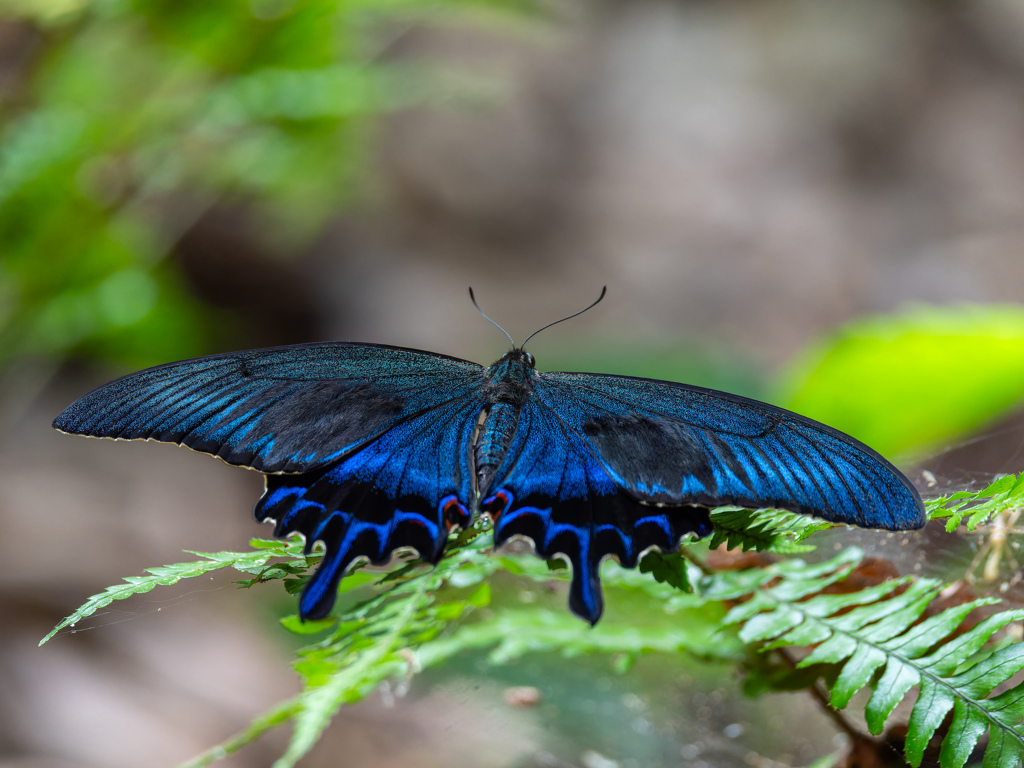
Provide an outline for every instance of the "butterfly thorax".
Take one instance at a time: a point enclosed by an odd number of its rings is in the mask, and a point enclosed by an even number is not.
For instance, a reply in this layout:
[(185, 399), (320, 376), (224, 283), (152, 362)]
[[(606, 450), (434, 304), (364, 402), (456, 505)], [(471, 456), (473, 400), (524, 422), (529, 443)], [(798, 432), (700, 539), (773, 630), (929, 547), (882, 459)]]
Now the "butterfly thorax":
[(485, 374), (485, 383), (482, 390), (487, 404), (481, 413), (473, 445), (473, 457), (477, 492), (481, 494), (486, 494), (515, 434), (518, 424), (520, 411), (532, 388), (532, 381), (535, 373), (533, 356), (519, 349), (513, 349), (488, 368)]
[(489, 404), (500, 403), (521, 407), (529, 395), (536, 372), (534, 368), (534, 357), (530, 354), (514, 348), (489, 367), (484, 374), (484, 396)]

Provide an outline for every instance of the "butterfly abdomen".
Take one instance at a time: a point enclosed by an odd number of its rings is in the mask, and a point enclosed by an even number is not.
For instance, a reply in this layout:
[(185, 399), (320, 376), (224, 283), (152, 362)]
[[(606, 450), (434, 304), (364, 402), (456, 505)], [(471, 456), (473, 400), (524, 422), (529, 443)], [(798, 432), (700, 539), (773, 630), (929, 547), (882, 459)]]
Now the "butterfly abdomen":
[(505, 458), (518, 428), (522, 407), (530, 397), (535, 375), (532, 356), (517, 348), (507, 353), (487, 369), (481, 393), (487, 404), (482, 416), (482, 421), (475, 432), (472, 450), (476, 490), (481, 497), (487, 494), (495, 474)]
[(495, 472), (504, 458), (515, 434), (519, 422), (520, 408), (506, 403), (497, 403), (488, 409), (474, 446), (474, 467), (476, 475), (476, 487), (481, 494), (486, 493)]

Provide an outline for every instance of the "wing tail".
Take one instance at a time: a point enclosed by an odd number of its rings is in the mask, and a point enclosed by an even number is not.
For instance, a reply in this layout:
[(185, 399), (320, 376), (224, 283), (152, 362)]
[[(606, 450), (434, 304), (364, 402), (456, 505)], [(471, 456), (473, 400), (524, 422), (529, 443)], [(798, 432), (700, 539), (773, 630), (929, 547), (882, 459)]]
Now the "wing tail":
[(664, 552), (676, 551), (683, 536), (692, 533), (702, 538), (712, 532), (708, 509), (691, 506), (668, 508), (648, 507), (615, 490), (603, 495), (565, 499), (557, 503), (550, 497), (533, 493), (518, 500), (508, 488), (501, 488), (481, 506), (495, 518), (495, 546), (500, 546), (517, 535), (532, 540), (538, 556), (547, 559), (563, 556), (573, 569), (568, 603), (572, 612), (594, 625), (603, 613), (603, 600), (599, 572), (601, 561), (612, 555), (625, 567), (634, 568), (643, 553), (654, 546)]
[(300, 617), (305, 620), (324, 618), (329, 614), (335, 601), (338, 584), (353, 563), (362, 558), (375, 565), (386, 564), (397, 549), (412, 548), (425, 560), (434, 564), (442, 557), (449, 532), (456, 526), (469, 525), (469, 512), (452, 493), (435, 504), (420, 496), (412, 495), (393, 496), (370, 483), (346, 478), (343, 466), (329, 470), (298, 475), (268, 476), (266, 490), (253, 512), (259, 521), (274, 519), (277, 537), (299, 532), (305, 537), (307, 554), (318, 540), (325, 544), (325, 554), (317, 570), (304, 589), (300, 601)]

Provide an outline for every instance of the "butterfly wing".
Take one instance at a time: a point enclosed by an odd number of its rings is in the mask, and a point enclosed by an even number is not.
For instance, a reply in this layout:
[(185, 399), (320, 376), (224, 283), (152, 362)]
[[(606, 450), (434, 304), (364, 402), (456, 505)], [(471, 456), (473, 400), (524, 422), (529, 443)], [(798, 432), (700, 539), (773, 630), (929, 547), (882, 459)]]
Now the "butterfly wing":
[[(318, 540), (326, 544), (325, 558), (303, 594), (299, 611), (305, 619), (327, 615), (334, 601), (337, 583), (356, 557), (385, 562), (397, 547), (412, 546), (427, 560), (437, 561), (451, 526), (469, 524), (471, 514), (462, 501), (472, 498), (470, 455), (475, 423), (487, 403), (482, 368), (472, 363), (420, 351), (372, 345), (336, 343), (261, 350), (172, 363), (127, 376), (89, 393), (59, 415), (53, 425), (65, 432), (126, 439), (149, 439), (177, 443), (270, 473), (265, 494), (256, 507), (257, 518), (276, 520), (276, 535), (303, 532), (309, 549)], [(843, 433), (763, 403), (686, 385), (616, 376), (560, 373), (535, 375), (507, 453), (480, 508), (494, 516), (496, 545), (520, 534), (533, 540), (541, 557), (565, 554), (574, 566), (570, 605), (576, 613), (596, 623), (602, 608), (597, 566), (609, 553), (630, 567), (650, 545), (671, 552), (685, 533), (707, 534), (712, 529), (705, 507), (729, 503), (752, 507), (773, 506), (864, 526), (897, 529), (921, 527), (924, 507), (912, 485), (882, 457)]]
[(300, 599), (299, 612), (303, 620), (326, 617), (334, 603), (340, 579), (353, 561), (363, 556), (375, 564), (384, 564), (398, 547), (413, 547), (425, 561), (436, 563), (441, 557), (449, 533), (454, 526), (467, 527), (471, 515), (460, 499), (469, 499), (472, 492), (468, 447), (483, 403), (466, 398), (455, 398), (405, 420), (328, 467), (305, 474), (269, 475), (266, 491), (254, 510), (258, 520), (275, 519), (275, 535), (282, 536), (297, 530), (305, 536), (307, 554), (316, 540), (325, 542), (325, 554), (320, 566), (307, 584)]
[(615, 555), (626, 567), (635, 567), (641, 554), (652, 545), (673, 552), (683, 534), (707, 535), (711, 529), (707, 510), (691, 507), (667, 509), (646, 506), (620, 490), (583, 434), (567, 425), (558, 412), (538, 400), (527, 401), (521, 411), (518, 427), (503, 464), (496, 470), (492, 494), (481, 502), (481, 509), (493, 517), (496, 547), (516, 536), (531, 538), (539, 557), (566, 556), (573, 568), (569, 608), (593, 624), (599, 619), (603, 608), (598, 572), (600, 562), (606, 555)]
[(574, 567), (569, 606), (593, 624), (602, 612), (598, 567), (603, 556), (613, 555), (630, 568), (645, 549), (655, 544), (665, 552), (675, 550), (682, 533), (705, 535), (712, 530), (706, 508), (728, 504), (786, 509), (863, 527), (899, 530), (921, 527), (925, 521), (923, 502), (910, 482), (882, 456), (847, 435), (796, 414), (749, 399), (686, 385), (625, 377), (569, 373), (543, 373), (534, 377), (532, 398), (523, 409), (519, 430), (503, 466), (495, 473), (495, 491), (481, 506), (495, 517), (496, 544), (518, 533), (533, 540), (539, 556), (566, 555)]
[(825, 425), (768, 404), (712, 390), (667, 382), (607, 375), (560, 373), (543, 374), (535, 395), (585, 439), (620, 488), (645, 503), (718, 505), (735, 504), (752, 508), (771, 507), (786, 509), (863, 527), (903, 530), (921, 527), (925, 521), (924, 505), (910, 481), (882, 456), (855, 439)]
[(162, 365), (126, 376), (88, 393), (66, 409), (54, 420), (53, 427), (68, 433), (123, 439), (146, 439), (174, 443), (220, 457), (229, 464), (250, 467), (267, 473), (305, 472), (337, 460), (363, 442), (444, 401), (470, 396), (479, 386), (482, 370), (477, 364), (426, 352), (378, 345), (327, 343), (257, 350), (195, 359)]
[(131, 374), (85, 395), (59, 415), (53, 425), (64, 432), (125, 439), (148, 439), (177, 443), (268, 474), (267, 489), (254, 510), (259, 520), (275, 519), (278, 537), (297, 531), (305, 535), (307, 553), (318, 540), (325, 543), (325, 557), (299, 599), (302, 618), (323, 618), (334, 604), (337, 584), (352, 561), (363, 556), (375, 563), (385, 562), (398, 547), (414, 547), (423, 558), (436, 563), (452, 526), (469, 524), (469, 511), (459, 500), (471, 497), (468, 444), (482, 404), (479, 394), (483, 369), (475, 364), (426, 352), (374, 345), (331, 343), (260, 350), (182, 361)]

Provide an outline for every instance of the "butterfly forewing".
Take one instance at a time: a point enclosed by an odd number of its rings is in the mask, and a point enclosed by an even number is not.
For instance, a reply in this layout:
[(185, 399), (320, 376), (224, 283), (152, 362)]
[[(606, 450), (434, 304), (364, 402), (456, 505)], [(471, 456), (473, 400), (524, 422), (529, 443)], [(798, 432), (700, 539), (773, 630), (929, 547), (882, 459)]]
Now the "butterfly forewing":
[(923, 504), (910, 482), (884, 458), (858, 441), (824, 425), (767, 404), (711, 390), (667, 382), (616, 376), (573, 373), (539, 373), (534, 385), (535, 397), (585, 440), (619, 488), (641, 501), (660, 504), (736, 505), (788, 509), (865, 527), (898, 530), (921, 527), (925, 521)]
[(427, 352), (375, 345), (330, 343), (268, 349), (189, 360), (160, 366), (123, 377), (85, 395), (60, 414), (54, 422), (55, 428), (71, 433), (125, 439), (149, 439), (180, 444), (218, 456), (231, 464), (250, 467), (265, 472), (302, 472), (331, 463), (366, 440), (387, 431), (405, 419), (453, 399), (469, 400), (479, 387), (483, 368), (476, 364)]

